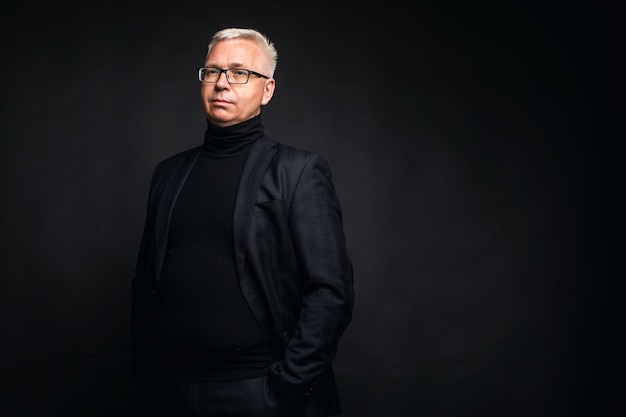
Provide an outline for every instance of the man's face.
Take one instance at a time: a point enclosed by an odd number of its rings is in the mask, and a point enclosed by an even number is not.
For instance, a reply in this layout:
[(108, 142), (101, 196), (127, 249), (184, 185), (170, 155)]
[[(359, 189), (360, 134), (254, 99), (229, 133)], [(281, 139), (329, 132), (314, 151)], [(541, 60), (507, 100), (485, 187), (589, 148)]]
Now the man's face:
[[(273, 95), (275, 84), (274, 79), (266, 79), (251, 74), (246, 84), (231, 85), (227, 80), (226, 73), (222, 73), (216, 83), (201, 83), (201, 97), (208, 121), (215, 126), (224, 127), (239, 123), (258, 115), (261, 111), (261, 107), (269, 102)], [(214, 67), (222, 69), (235, 68), (247, 69), (267, 75), (269, 66), (266, 58), (259, 47), (252, 41), (245, 39), (223, 40), (217, 43), (206, 58), (204, 67)]]

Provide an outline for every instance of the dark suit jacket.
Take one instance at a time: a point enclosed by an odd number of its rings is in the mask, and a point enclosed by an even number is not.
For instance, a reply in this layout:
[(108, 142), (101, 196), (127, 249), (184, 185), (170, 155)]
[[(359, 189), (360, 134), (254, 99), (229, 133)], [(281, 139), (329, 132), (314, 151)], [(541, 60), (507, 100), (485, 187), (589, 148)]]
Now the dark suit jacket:
[[(343, 230), (341, 208), (334, 189), (328, 164), (321, 156), (284, 145), (264, 137), (253, 143), (241, 176), (234, 211), (233, 225), (235, 253), (242, 292), (259, 323), (284, 358), (270, 367), (269, 379), (270, 385), (279, 399), (301, 402), (318, 408), (322, 405), (328, 416), (340, 412), (337, 390), (331, 364), (336, 354), (338, 342), (351, 319), (354, 298), (352, 266), (348, 256)], [(140, 370), (152, 310), (164, 259), (171, 210), (184, 182), (200, 153), (201, 146), (165, 159), (156, 168), (152, 178), (145, 225), (133, 283), (132, 303), (133, 367)]]

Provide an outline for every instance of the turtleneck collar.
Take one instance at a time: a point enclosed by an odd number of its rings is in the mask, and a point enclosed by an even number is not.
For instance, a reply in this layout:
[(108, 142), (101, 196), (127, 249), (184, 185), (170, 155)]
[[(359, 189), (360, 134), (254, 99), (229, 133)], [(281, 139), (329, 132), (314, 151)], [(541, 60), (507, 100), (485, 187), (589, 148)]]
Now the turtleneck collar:
[(202, 151), (206, 154), (213, 157), (228, 157), (240, 155), (247, 152), (249, 145), (254, 141), (263, 136), (264, 130), (261, 119), (261, 114), (238, 124), (222, 128), (214, 126), (207, 121), (207, 129), (205, 133), (205, 138)]

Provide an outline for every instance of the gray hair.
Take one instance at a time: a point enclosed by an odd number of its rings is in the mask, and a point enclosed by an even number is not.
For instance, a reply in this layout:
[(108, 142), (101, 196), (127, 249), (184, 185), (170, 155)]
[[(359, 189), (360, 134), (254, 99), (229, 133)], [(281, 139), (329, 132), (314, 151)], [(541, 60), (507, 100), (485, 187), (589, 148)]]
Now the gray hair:
[(273, 42), (264, 34), (254, 29), (248, 28), (228, 28), (217, 31), (213, 36), (208, 46), (207, 56), (218, 42), (225, 40), (238, 39), (248, 39), (253, 41), (265, 49), (270, 64), (270, 72), (269, 76), (273, 77), (277, 64), (277, 51)]

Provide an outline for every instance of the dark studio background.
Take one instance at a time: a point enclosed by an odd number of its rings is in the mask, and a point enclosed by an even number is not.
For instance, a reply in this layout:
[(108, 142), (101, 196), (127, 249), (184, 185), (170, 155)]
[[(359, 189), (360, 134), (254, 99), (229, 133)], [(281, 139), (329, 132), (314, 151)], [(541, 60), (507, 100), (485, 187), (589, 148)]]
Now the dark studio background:
[(225, 26), (252, 26), (269, 34), (278, 47), (277, 91), (263, 117), (267, 133), (277, 140), (322, 153), (329, 160), (343, 208), (346, 234), (355, 269), (356, 302), (353, 321), (342, 341), (335, 366), (346, 417), (566, 416), (613, 416), (626, 415), (623, 353), (624, 237), (624, 149), (617, 122), (621, 43), (617, 36), (621, 15), (597, 2), (396, 3), (273, 3), (215, 2), (30, 4), (9, 2), (2, 5), (1, 143), (2, 247), (0, 254), (0, 416), (130, 416), (135, 404), (128, 364), (130, 279), (139, 242), (152, 167), (164, 157), (201, 143), (205, 126), (195, 69), (202, 64), (210, 34)]

